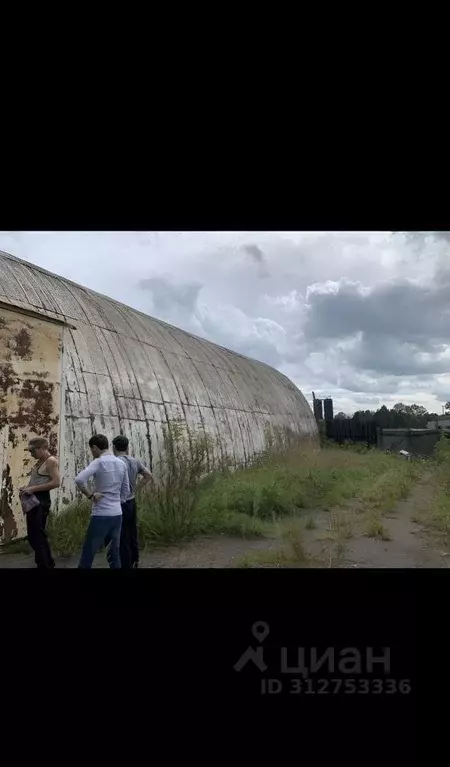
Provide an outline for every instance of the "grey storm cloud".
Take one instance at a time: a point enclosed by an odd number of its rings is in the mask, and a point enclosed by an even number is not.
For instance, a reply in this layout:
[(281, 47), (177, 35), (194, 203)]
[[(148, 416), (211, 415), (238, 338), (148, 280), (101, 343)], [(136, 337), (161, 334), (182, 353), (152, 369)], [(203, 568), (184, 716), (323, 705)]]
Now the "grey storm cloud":
[(306, 393), (316, 391), (334, 397), (336, 410), (350, 411), (353, 405), (379, 400), (387, 404), (399, 401), (417, 402), (433, 409), (440, 408), (435, 399), (450, 400), (450, 231), (423, 232), (398, 232), (9, 232), (0, 233), (0, 249), (5, 250), (192, 333), (279, 368)]
[(267, 278), (270, 276), (269, 272), (267, 268), (267, 259), (264, 253), (258, 245), (252, 244), (246, 244), (241, 247), (247, 255), (258, 265), (258, 276), (261, 278)]
[(433, 231), (433, 236), (439, 239), (442, 239), (448, 242), (450, 242), (450, 231)]
[(447, 342), (449, 336), (450, 304), (450, 284), (422, 286), (405, 280), (382, 284), (366, 292), (356, 283), (342, 279), (335, 291), (321, 292), (311, 290), (308, 296), (306, 320), (304, 328), (305, 339), (312, 340), (318, 338), (342, 338), (360, 332), (372, 336), (392, 336), (415, 344), (427, 351), (439, 340)]
[(256, 323), (250, 333), (242, 334), (236, 333), (236, 328), (230, 323), (222, 323), (212, 316), (207, 314), (201, 318), (201, 335), (218, 344), (227, 348), (231, 348), (242, 355), (257, 359), (271, 366), (278, 367), (283, 361), (283, 356), (277, 347), (277, 338), (265, 333), (263, 329)]
[(168, 278), (159, 276), (141, 280), (139, 284), (141, 289), (150, 292), (152, 299), (152, 309), (157, 317), (173, 324), (177, 324), (188, 331), (206, 338), (220, 345), (231, 348), (244, 355), (255, 358), (275, 367), (281, 363), (282, 357), (277, 348), (276, 323), (262, 319), (251, 319), (237, 309), (218, 315), (204, 307), (199, 306), (199, 295), (203, 286), (199, 283), (189, 282), (174, 282)]
[(355, 400), (357, 396), (361, 396), (360, 392), (365, 392), (365, 397), (369, 396), (368, 391), (372, 396), (378, 392), (381, 394), (394, 393), (398, 390), (398, 381), (394, 379), (386, 381), (383, 378), (379, 383), (368, 380), (361, 376), (356, 379), (353, 375), (349, 375), (340, 379), (340, 387), (353, 393), (353, 397)]
[(415, 390), (428, 390), (435, 379), (433, 375), (421, 376), (412, 376), (408, 378), (405, 374), (399, 377), (392, 374), (377, 374), (376, 379), (367, 372), (358, 372), (354, 369), (348, 368), (339, 378), (339, 387), (355, 393), (371, 393), (372, 395), (393, 394), (398, 391), (400, 384), (403, 388), (410, 389), (412, 385)]
[(154, 277), (145, 279), (139, 282), (140, 288), (151, 293), (154, 307), (156, 310), (164, 313), (171, 310), (176, 307), (180, 307), (190, 312), (194, 312), (196, 308), (199, 295), (203, 285), (197, 282), (185, 283), (175, 283), (168, 279), (163, 277)]
[(415, 241), (422, 242), (428, 238), (440, 239), (445, 241), (450, 242), (450, 231), (444, 231), (435, 230), (431, 231), (408, 231), (404, 233), (408, 241)]
[(308, 295), (304, 337), (311, 350), (319, 340), (326, 341), (339, 345), (339, 339), (353, 338), (353, 342), (345, 348), (340, 357), (341, 362), (356, 369), (400, 376), (447, 373), (450, 368), (450, 358), (443, 357), (449, 337), (450, 317), (450, 282), (443, 281), (425, 287), (407, 280), (401, 280), (376, 286), (370, 290), (363, 290), (361, 285), (347, 280), (342, 280), (330, 290), (312, 288)]
[(258, 263), (265, 263), (265, 257), (263, 251), (256, 245), (253, 244), (243, 245), (243, 250), (252, 258)]
[(348, 354), (348, 362), (357, 369), (368, 370), (400, 376), (413, 376), (424, 373), (431, 374), (445, 373), (449, 370), (450, 358), (440, 358), (444, 348), (440, 344), (433, 353), (423, 354), (418, 345), (405, 343), (400, 339), (373, 334), (363, 334), (359, 344)]

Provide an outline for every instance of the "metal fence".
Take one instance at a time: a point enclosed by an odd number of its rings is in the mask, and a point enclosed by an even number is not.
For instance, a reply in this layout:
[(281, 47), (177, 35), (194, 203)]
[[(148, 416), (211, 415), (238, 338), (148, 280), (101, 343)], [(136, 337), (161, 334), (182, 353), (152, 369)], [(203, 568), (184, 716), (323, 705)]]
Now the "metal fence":
[(339, 444), (344, 444), (348, 442), (359, 442), (366, 443), (370, 445), (377, 445), (377, 426), (371, 421), (366, 422), (350, 419), (334, 419), (326, 421), (326, 433), (327, 439), (332, 440)]
[(403, 450), (413, 455), (420, 456), (431, 456), (442, 434), (450, 439), (450, 430), (436, 429), (408, 429), (404, 428), (396, 429), (380, 428), (372, 421), (361, 421), (357, 419), (328, 419), (318, 423), (320, 427), (327, 439), (339, 444), (354, 443), (364, 443), (368, 445), (375, 445), (380, 449), (397, 453)]

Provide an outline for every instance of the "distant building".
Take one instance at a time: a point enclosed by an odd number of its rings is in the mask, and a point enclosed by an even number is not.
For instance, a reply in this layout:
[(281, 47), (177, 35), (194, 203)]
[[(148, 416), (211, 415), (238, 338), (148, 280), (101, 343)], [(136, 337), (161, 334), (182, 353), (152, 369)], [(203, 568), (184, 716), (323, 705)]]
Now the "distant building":
[(427, 429), (444, 428), (450, 428), (450, 415), (443, 415), (427, 422)]
[(314, 399), (314, 415), (316, 419), (316, 421), (320, 421), (323, 420), (323, 403), (321, 399)]
[(323, 400), (324, 410), (324, 416), (325, 420), (333, 420), (334, 415), (333, 414), (333, 401), (331, 398), (327, 398)]

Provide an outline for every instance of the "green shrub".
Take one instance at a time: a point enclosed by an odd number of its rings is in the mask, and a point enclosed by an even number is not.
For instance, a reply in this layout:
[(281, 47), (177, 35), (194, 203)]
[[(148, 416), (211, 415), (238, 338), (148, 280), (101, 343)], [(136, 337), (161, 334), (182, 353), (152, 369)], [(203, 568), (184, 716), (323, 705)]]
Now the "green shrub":
[(450, 439), (442, 433), (435, 447), (434, 452), (434, 457), (437, 463), (442, 466), (448, 465), (450, 468)]

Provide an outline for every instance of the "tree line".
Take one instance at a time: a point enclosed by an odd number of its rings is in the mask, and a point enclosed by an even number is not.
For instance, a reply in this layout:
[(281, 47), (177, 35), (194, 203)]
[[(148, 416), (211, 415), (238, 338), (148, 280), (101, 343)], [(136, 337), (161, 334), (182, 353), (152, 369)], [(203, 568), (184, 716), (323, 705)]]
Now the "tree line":
[[(429, 412), (422, 406), (414, 404), (412, 405), (406, 405), (400, 402), (394, 405), (391, 410), (384, 405), (375, 411), (368, 410), (362, 411), (356, 411), (352, 417), (342, 412), (336, 414), (335, 419), (350, 419), (361, 423), (370, 422), (381, 428), (426, 428), (428, 422), (437, 418), (438, 414)], [(446, 413), (450, 414), (450, 402), (447, 402), (445, 406)]]

